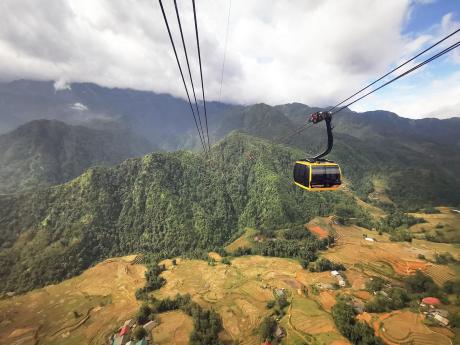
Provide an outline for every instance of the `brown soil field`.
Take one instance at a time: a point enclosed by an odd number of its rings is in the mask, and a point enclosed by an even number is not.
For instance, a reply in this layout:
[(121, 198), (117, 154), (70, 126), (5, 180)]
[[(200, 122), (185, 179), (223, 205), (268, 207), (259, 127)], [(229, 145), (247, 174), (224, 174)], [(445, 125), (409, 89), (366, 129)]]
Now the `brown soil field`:
[(332, 308), (336, 303), (336, 301), (335, 294), (331, 291), (321, 291), (319, 295), (319, 301), (324, 310), (330, 312)]
[[(0, 343), (28, 345), (37, 343), (50, 345), (105, 344), (110, 333), (123, 322), (131, 317), (137, 310), (139, 305), (134, 296), (135, 290), (144, 285), (145, 281), (144, 277), (145, 267), (141, 265), (134, 265), (130, 263), (135, 257), (131, 256), (122, 258), (109, 259), (89, 269), (79, 276), (73, 278), (60, 283), (0, 301)], [(74, 316), (74, 311), (78, 313), (78, 317)]]
[[(389, 314), (385, 314), (376, 321), (374, 323), (374, 327), (378, 332), (378, 333), (387, 343), (392, 344), (411, 343), (416, 345), (421, 344), (450, 345), (451, 341), (449, 338), (442, 334), (434, 332), (424, 325), (421, 315), (407, 311), (397, 311)], [(380, 328), (380, 322), (384, 325)]]
[[(382, 275), (390, 278), (396, 275), (405, 276), (412, 274), (419, 269), (433, 275), (437, 273), (439, 277), (434, 278), (436, 282), (451, 279), (455, 274), (452, 269), (447, 266), (438, 271), (439, 265), (433, 265), (417, 258), (418, 254), (423, 253), (429, 256), (437, 252), (448, 252), (458, 255), (460, 250), (453, 245), (449, 244), (437, 244), (422, 240), (415, 240), (411, 243), (393, 242), (389, 241), (387, 236), (377, 236), (374, 232), (354, 226), (344, 226), (334, 225), (333, 227), (338, 235), (338, 238), (336, 246), (323, 253), (324, 257), (336, 262), (340, 262), (358, 268), (363, 275)], [(363, 241), (363, 235), (368, 235), (376, 238), (376, 242)], [(354, 284), (353, 279), (350, 283)]]
[(323, 239), (321, 238), (325, 238), (328, 236), (328, 232), (324, 229), (319, 226), (309, 226), (308, 228), (313, 234), (317, 235), (318, 238)]
[(368, 291), (362, 290), (357, 291), (353, 292), (353, 295), (360, 299), (364, 300), (362, 301), (367, 301), (373, 298), (374, 296), (370, 293)]
[[(256, 256), (245, 256), (233, 259), (230, 266), (218, 263), (214, 266), (209, 266), (206, 262), (198, 260), (182, 260), (174, 269), (165, 271), (161, 274), (167, 281), (166, 285), (154, 293), (157, 298), (172, 297), (178, 293), (190, 293), (194, 301), (206, 308), (213, 308), (221, 315), (225, 332), (221, 333), (221, 338), (244, 344), (256, 344), (260, 342), (254, 332), (264, 316), (269, 315), (272, 311), (266, 308), (266, 303), (274, 298), (274, 289), (285, 289), (288, 298), (292, 298), (294, 307), (291, 317), (291, 322), (312, 336), (322, 337), (332, 332), (337, 338), (341, 338), (330, 315), (321, 309), (319, 304), (307, 297), (298, 295), (297, 290), (304, 282), (296, 278), (300, 276), (309, 281), (315, 278), (307, 278), (308, 275), (318, 275), (303, 270), (297, 261), (286, 259)], [(333, 298), (328, 300), (329, 305), (334, 302)], [(327, 271), (325, 277), (331, 277)]]
[(346, 271), (346, 276), (351, 286), (354, 290), (361, 290), (365, 288), (365, 284), (369, 277), (361, 272), (352, 267)]
[(189, 338), (193, 328), (193, 322), (192, 318), (181, 311), (171, 311), (159, 315), (160, 324), (152, 330), (152, 334), (155, 344), (162, 345), (187, 345), (189, 342)]

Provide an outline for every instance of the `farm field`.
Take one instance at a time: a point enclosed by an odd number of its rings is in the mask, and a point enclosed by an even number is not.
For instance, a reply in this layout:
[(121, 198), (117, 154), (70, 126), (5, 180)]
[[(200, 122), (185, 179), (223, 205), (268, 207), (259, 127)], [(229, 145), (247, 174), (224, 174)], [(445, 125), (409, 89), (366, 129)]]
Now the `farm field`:
[[(266, 308), (266, 303), (274, 298), (273, 289), (285, 289), (289, 300), (292, 300), (292, 306), (287, 315), (279, 322), (286, 327), (287, 337), (283, 343), (288, 344), (300, 344), (303, 339), (315, 340), (318, 344), (329, 344), (337, 340), (345, 341), (336, 329), (333, 321), (329, 313), (323, 310), (321, 304), (298, 293), (299, 289), (303, 286), (302, 280), (297, 279), (299, 272), (307, 272), (294, 260), (256, 256), (246, 256), (233, 259), (230, 266), (219, 263), (214, 266), (209, 266), (206, 262), (198, 260), (183, 260), (177, 265), (161, 274), (167, 281), (165, 286), (153, 294), (158, 298), (172, 297), (179, 293), (188, 293), (192, 295), (193, 300), (206, 308), (214, 308), (222, 317), (224, 328), (222, 339), (231, 340), (243, 344), (260, 344), (259, 340), (254, 332), (258, 327), (263, 317), (270, 314), (270, 310)], [(326, 303), (332, 304), (331, 298), (325, 298)]]
[(434, 332), (423, 324), (422, 315), (407, 311), (396, 311), (389, 314), (384, 314), (373, 323), (374, 328), (379, 335), (389, 344), (405, 344), (405, 343), (417, 345), (427, 345), (431, 344), (436, 345), (451, 345), (452, 343), (449, 337), (437, 332)]
[(432, 236), (440, 240), (440, 242), (453, 243), (460, 243), (460, 213), (456, 213), (447, 207), (437, 207), (436, 209), (441, 213), (430, 214), (420, 213), (412, 213), (411, 215), (418, 218), (422, 218), (427, 222), (414, 225), (409, 230), (418, 238), (425, 238), (425, 236)]
[(81, 275), (56, 285), (52, 285), (18, 296), (4, 300), (0, 300), (0, 344), (19, 344), (23, 345), (36, 344), (58, 345), (105, 344), (111, 332), (138, 310), (138, 303), (135, 299), (134, 294), (135, 290), (144, 285), (144, 266), (131, 263), (135, 256), (109, 259), (87, 270)]
[(160, 314), (159, 319), (160, 324), (152, 330), (152, 335), (156, 345), (167, 345), (171, 344), (178, 345), (188, 345), (190, 334), (193, 329), (193, 321), (191, 317), (180, 311), (172, 311)]
[[(414, 273), (418, 270), (422, 270), (433, 278), (437, 283), (442, 284), (444, 281), (455, 278), (455, 271), (451, 265), (439, 265), (417, 258), (420, 253), (431, 260), (437, 252), (449, 252), (457, 258), (460, 253), (460, 249), (455, 245), (429, 242), (425, 240), (413, 240), (412, 243), (404, 242), (391, 242), (386, 234), (382, 235), (378, 235), (377, 233), (354, 226), (346, 226), (334, 225), (338, 240), (336, 245), (323, 254), (326, 258), (334, 261), (343, 263), (356, 270), (352, 274), (350, 283), (356, 288), (363, 285), (362, 279), (370, 275), (379, 275), (397, 279)], [(368, 242), (363, 239), (364, 236), (370, 236), (374, 238), (376, 242)], [(355, 272), (361, 272), (361, 276)]]

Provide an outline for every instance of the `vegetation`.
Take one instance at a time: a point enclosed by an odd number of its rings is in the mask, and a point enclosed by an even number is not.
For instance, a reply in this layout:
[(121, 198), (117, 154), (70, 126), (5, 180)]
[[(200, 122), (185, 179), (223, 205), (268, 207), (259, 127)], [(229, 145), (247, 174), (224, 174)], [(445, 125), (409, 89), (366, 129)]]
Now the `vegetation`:
[(388, 283), (388, 281), (387, 280), (379, 276), (372, 276), (365, 284), (366, 290), (367, 290), (372, 293), (375, 292), (383, 290), (385, 286), (386, 287)]
[(0, 136), (0, 192), (4, 193), (37, 188), (66, 182), (83, 173), (85, 169), (97, 165), (111, 165), (119, 163), (125, 159), (147, 153), (152, 150), (152, 146), (147, 140), (139, 138), (129, 131), (118, 128), (99, 130), (91, 129), (81, 126), (72, 126), (56, 120), (36, 120), (21, 126), (12, 132)]
[(456, 260), (452, 255), (451, 253), (446, 252), (444, 253), (436, 253), (435, 256), (435, 262), (438, 264), (442, 264), (455, 263), (456, 261)]
[(147, 303), (142, 305), (139, 310), (136, 317), (137, 322), (142, 325), (150, 320), (153, 320), (158, 313), (175, 310), (181, 310), (185, 313), (193, 318), (194, 328), (190, 337), (190, 344), (197, 345), (217, 345), (221, 343), (218, 337), (219, 332), (222, 330), (222, 322), (218, 313), (212, 310), (205, 310), (196, 303), (192, 301), (190, 295), (178, 295), (173, 299), (167, 298), (163, 300), (158, 300), (153, 298), (149, 298)]
[[(114, 168), (93, 168), (78, 178), (64, 185), (25, 194), (0, 196), (0, 244), (0, 273), (3, 278), (0, 282), (0, 291), (25, 291), (74, 276), (91, 265), (106, 258), (133, 253), (155, 253), (159, 259), (181, 255), (200, 256), (206, 252), (218, 249), (236, 233), (247, 227), (262, 229), (290, 228), (295, 224), (304, 223), (315, 216), (332, 214), (336, 204), (355, 204), (353, 197), (342, 192), (326, 193), (306, 193), (292, 185), (291, 176), (292, 162), (298, 155), (298, 151), (280, 147), (245, 135), (235, 134), (213, 147), (211, 164), (202, 156), (184, 152), (148, 155), (140, 159), (131, 159)], [(256, 252), (265, 255), (302, 258), (311, 261), (316, 259), (314, 252), (327, 246), (327, 240), (319, 241), (307, 236), (303, 241), (294, 240), (266, 241), (256, 248)], [(250, 152), (254, 159), (246, 159)]]
[(376, 313), (383, 312), (405, 308), (411, 300), (406, 290), (398, 287), (393, 287), (382, 292), (376, 295), (373, 299), (369, 301), (365, 304), (365, 308), (367, 312), (372, 312)]
[(274, 337), (274, 334), (276, 330), (277, 326), (277, 323), (271, 316), (267, 316), (263, 318), (259, 327), (259, 333), (261, 341), (263, 341), (267, 340), (272, 341)]
[(309, 270), (312, 272), (321, 272), (334, 270), (341, 271), (345, 271), (346, 269), (344, 265), (339, 263), (335, 263), (325, 258), (319, 258), (314, 262), (309, 264)]
[(137, 290), (135, 294), (136, 298), (139, 300), (143, 299), (147, 299), (148, 293), (158, 289), (162, 287), (166, 282), (164, 278), (159, 275), (165, 270), (164, 265), (159, 266), (156, 262), (148, 265), (146, 273), (145, 272), (146, 283), (144, 287)]
[(357, 321), (355, 317), (356, 316), (355, 312), (348, 299), (340, 296), (332, 309), (332, 316), (337, 327), (342, 335), (343, 335), (354, 344), (371, 345), (383, 345), (384, 343), (379, 337), (375, 336), (373, 329), (368, 325), (366, 323)]
[(408, 276), (404, 281), (407, 292), (412, 295), (409, 297), (413, 300), (429, 296), (433, 296), (439, 298), (443, 303), (448, 303), (447, 297), (443, 290), (434, 282), (432, 278), (426, 275), (422, 271), (417, 271), (414, 275)]

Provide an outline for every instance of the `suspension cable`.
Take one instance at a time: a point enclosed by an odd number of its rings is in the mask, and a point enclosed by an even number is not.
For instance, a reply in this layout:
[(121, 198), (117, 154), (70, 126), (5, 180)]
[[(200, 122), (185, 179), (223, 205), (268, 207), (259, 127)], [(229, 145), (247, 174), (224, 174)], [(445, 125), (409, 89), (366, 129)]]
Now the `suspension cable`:
[(194, 17), (195, 28), (197, 47), (199, 63), (201, 82), (202, 95), (204, 110), (205, 123), (206, 131), (207, 142), (208, 146), (208, 150), (210, 150), (210, 143), (208, 125), (207, 110), (206, 105), (206, 101), (204, 88), (203, 75), (202, 68), (201, 55), (198, 30), (197, 19), (196, 11), (195, 0), (192, 0)]
[(230, 18), (232, 2), (232, 0), (230, 0), (229, 3), (228, 15), (227, 22), (226, 34), (225, 38), (224, 53), (222, 64), (221, 73), (220, 87), (219, 96), (219, 101), (221, 101), (222, 92), (222, 88), (224, 76), (224, 72), (226, 59), (227, 48), (228, 42)]
[(206, 141), (203, 129), (200, 113), (196, 96), (195, 89), (192, 76), (191, 71), (188, 55), (187, 51), (184, 37), (180, 18), (179, 12), (177, 4), (177, 0), (174, 0), (174, 3), (177, 19), (180, 32), (181, 39), (184, 51), (186, 62), (187, 67), (192, 90), (194, 98), (196, 110), (198, 116), (199, 124), (204, 141), (205, 146), (207, 147), (206, 145)]
[(162, 0), (159, 0), (159, 2), (165, 23), (176, 60), (181, 76), (183, 83), (187, 96), (187, 97), (197, 130), (200, 138), (201, 143), (205, 152), (206, 152), (206, 148), (200, 131), (196, 117), (191, 101), (188, 89), (183, 73), (178, 56), (174, 42), (168, 22), (166, 14), (163, 7)]
[(431, 57), (415, 66), (410, 69), (378, 87), (374, 89), (353, 101), (349, 103), (337, 110), (331, 113), (331, 116), (339, 112), (353, 104), (366, 97), (386, 86), (408, 74), (416, 70), (426, 64), (440, 57), (450, 51), (460, 46), (460, 40), (447, 48)]
[[(416, 70), (434, 60), (440, 57), (454, 49), (460, 46), (460, 41), (459, 41), (441, 51), (422, 62), (418, 64), (410, 69), (378, 87), (365, 94), (357, 99), (353, 101), (333, 112), (330, 114), (332, 115), (336, 114), (346, 108), (364, 98), (386, 86)], [(301, 125), (297, 128), (290, 134), (282, 138), (282, 142), (294, 136), (299, 134), (312, 126), (313, 124), (308, 125), (308, 123)]]
[(333, 110), (342, 104), (370, 87), (383, 79), (397, 70), (406, 65), (417, 58), (446, 40), (457, 33), (460, 32), (460, 28), (438, 41), (421, 52), (410, 59), (399, 65), (390, 71), (371, 83), (361, 89), (349, 97), (343, 100), (339, 103), (332, 107), (329, 111)]

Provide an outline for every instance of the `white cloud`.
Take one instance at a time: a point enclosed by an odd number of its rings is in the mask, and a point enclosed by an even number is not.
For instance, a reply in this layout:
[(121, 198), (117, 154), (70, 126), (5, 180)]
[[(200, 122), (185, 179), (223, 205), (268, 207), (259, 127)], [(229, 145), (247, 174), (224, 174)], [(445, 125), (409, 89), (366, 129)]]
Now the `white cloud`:
[[(352, 106), (352, 110), (363, 111), (377, 109), (383, 109), (392, 111), (402, 116), (413, 118), (433, 117), (446, 118), (460, 116), (460, 72), (458, 68), (460, 61), (460, 48), (457, 48), (434, 62), (421, 68), (413, 73), (389, 86), (384, 93), (376, 93), (370, 97)], [(440, 23), (430, 28), (423, 34), (414, 39), (407, 38), (408, 42), (405, 46), (405, 53), (401, 62), (420, 51), (425, 47), (438, 41), (460, 27), (460, 22), (454, 20), (452, 12), (443, 16)], [(417, 62), (424, 60), (457, 41), (460, 34), (456, 34), (437, 47), (418, 58)], [(417, 64), (412, 62), (397, 72), (394, 76)], [(433, 71), (439, 72), (441, 77), (437, 76)]]
[[(347, 96), (352, 91), (359, 88), (369, 77), (381, 74), (398, 61), (432, 40), (431, 32), (419, 37), (405, 37), (400, 33), (413, 2), (409, 0), (323, 0), (276, 0), (268, 2), (264, 0), (233, 0), (225, 75), (221, 100), (238, 103), (264, 102), (274, 104), (297, 101), (313, 105), (327, 105)], [(88, 81), (111, 87), (124, 87), (170, 93), (180, 97), (185, 97), (157, 0), (81, 0), (77, 1), (45, 0), (38, 2), (23, 0), (3, 0), (0, 4), (0, 77), (4, 79), (31, 78), (58, 80), (57, 88), (74, 81)], [(210, 100), (219, 99), (220, 79), (229, 0), (199, 0), (197, 4), (206, 92)], [(193, 72), (198, 86), (198, 64), (194, 42), (193, 19), (190, 1), (178, 1), (189, 50)], [(178, 50), (182, 52), (172, 1), (164, 0)], [(444, 28), (450, 25), (452, 17), (439, 25)], [(397, 56), (400, 50), (404, 56)]]
[(79, 111), (84, 111), (88, 110), (88, 107), (81, 103), (78, 102), (73, 104), (70, 107), (71, 109)]
[(71, 88), (70, 84), (63, 78), (62, 77), (60, 78), (54, 82), (53, 86), (54, 86), (55, 91), (70, 90)]

